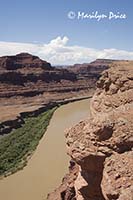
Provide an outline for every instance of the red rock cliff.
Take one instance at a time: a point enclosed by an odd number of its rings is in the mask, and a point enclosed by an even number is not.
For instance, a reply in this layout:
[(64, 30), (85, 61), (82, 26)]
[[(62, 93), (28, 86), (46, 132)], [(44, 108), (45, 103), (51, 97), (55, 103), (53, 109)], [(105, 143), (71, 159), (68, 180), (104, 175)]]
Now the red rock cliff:
[(70, 174), (66, 176), (61, 187), (49, 196), (48, 199), (56, 198), (54, 199), (71, 200), (122, 200), (132, 200), (133, 194), (133, 173), (132, 169), (133, 165), (133, 155), (132, 151), (133, 143), (133, 62), (120, 62), (113, 65), (110, 69), (105, 71), (100, 79), (97, 83), (97, 89), (91, 101), (91, 117), (84, 121), (69, 129), (66, 134), (68, 153), (76, 164), (71, 165)]

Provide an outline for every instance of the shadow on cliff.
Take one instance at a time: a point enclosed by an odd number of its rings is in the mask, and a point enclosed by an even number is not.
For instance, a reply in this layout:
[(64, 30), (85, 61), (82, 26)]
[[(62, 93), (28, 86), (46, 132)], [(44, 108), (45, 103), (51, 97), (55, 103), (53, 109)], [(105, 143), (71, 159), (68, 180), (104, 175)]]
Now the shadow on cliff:
[(104, 162), (105, 158), (104, 157), (94, 156), (89, 156), (88, 158), (86, 157), (84, 161), (81, 165), (81, 175), (85, 181), (87, 183), (79, 189), (79, 191), (84, 199), (85, 200), (105, 200), (105, 199), (102, 193), (101, 187), (101, 183), (103, 175)]

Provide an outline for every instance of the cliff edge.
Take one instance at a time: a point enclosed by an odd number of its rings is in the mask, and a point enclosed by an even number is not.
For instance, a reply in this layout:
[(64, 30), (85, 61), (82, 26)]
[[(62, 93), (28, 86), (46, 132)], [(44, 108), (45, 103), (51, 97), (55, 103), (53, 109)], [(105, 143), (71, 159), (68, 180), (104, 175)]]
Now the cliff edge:
[(133, 173), (132, 169), (133, 161), (133, 154), (132, 150), (133, 144), (133, 61), (125, 61), (113, 64), (111, 68), (103, 72), (102, 76), (97, 83), (97, 89), (91, 101), (91, 117), (81, 122), (75, 126), (69, 129), (66, 133), (68, 154), (70, 155), (72, 159), (70, 169), (70, 174), (65, 177), (60, 188), (47, 197), (50, 199), (55, 198), (53, 199), (72, 200), (132, 200), (133, 194)]

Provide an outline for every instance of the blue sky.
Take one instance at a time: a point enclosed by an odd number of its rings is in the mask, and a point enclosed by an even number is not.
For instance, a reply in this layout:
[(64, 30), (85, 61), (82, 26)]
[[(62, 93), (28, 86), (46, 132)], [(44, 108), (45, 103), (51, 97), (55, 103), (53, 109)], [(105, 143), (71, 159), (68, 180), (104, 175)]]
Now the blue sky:
[[(75, 46), (88, 48), (97, 50), (110, 49), (124, 50), (129, 52), (133, 51), (132, 39), (133, 31), (133, 14), (132, 10), (133, 6), (133, 0), (0, 0), (0, 41), (5, 43), (0, 44), (1, 47), (0, 52), (1, 56), (5, 53), (14, 54), (14, 45), (19, 43), (32, 44), (37, 44), (37, 46), (45, 44), (49, 44), (51, 40), (58, 39), (63, 40), (64, 36), (67, 37), (68, 40), (63, 43), (63, 46), (75, 47)], [(74, 11), (77, 15), (78, 11), (87, 13), (91, 13), (97, 11), (101, 14), (107, 14), (110, 12), (116, 13), (118, 12), (127, 14), (127, 19), (121, 20), (109, 20), (105, 19), (100, 21), (92, 20), (84, 19), (86, 20), (69, 19), (67, 15), (69, 11)], [(8, 47), (7, 46), (11, 46), (10, 47), (9, 51), (2, 50)], [(40, 53), (39, 55), (44, 58), (45, 56)], [(51, 61), (50, 57), (46, 55), (46, 57)], [(68, 63), (71, 62), (68, 55)], [(30, 48), (30, 52), (36, 53), (36, 51), (31, 51)], [(19, 50), (23, 50), (22, 46)], [(129, 58), (132, 58), (132, 54), (131, 54)], [(13, 51), (11, 48), (13, 45)], [(16, 52), (19, 52), (18, 48)], [(80, 53), (78, 51), (78, 56)], [(56, 64), (58, 61), (56, 59)], [(26, 50), (24, 47), (24, 51)], [(29, 50), (27, 47), (27, 51)]]

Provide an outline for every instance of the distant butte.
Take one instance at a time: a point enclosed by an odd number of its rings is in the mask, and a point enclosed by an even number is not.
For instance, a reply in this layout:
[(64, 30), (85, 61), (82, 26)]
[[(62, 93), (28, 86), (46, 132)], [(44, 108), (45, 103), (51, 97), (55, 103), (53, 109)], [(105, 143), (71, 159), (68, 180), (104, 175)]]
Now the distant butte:
[(32, 54), (26, 53), (21, 53), (14, 56), (4, 56), (0, 58), (0, 67), (4, 69), (11, 70), (16, 70), (20, 68), (25, 68), (23, 67), (27, 68), (31, 67), (33, 68), (35, 67), (44, 69), (49, 70), (51, 69), (51, 67), (50, 63), (47, 62), (40, 59), (39, 57), (31, 55)]

